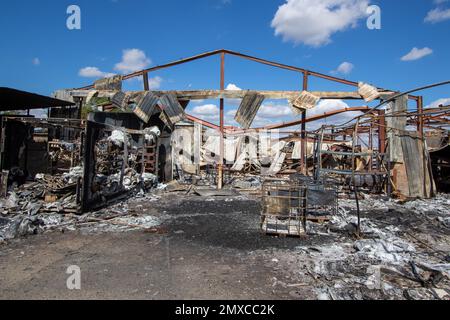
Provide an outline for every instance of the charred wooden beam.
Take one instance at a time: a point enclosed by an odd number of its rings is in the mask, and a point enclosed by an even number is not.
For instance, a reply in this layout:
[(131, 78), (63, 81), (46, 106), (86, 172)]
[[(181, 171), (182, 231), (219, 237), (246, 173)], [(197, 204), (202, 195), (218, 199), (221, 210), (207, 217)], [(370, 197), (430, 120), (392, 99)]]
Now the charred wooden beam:
[[(293, 100), (299, 97), (302, 93), (302, 91), (274, 91), (242, 90), (195, 90), (191, 91), (150, 91), (157, 95), (173, 94), (180, 100), (196, 100), (219, 99), (242, 99), (250, 92), (256, 93), (262, 96), (266, 99), (286, 99)], [(360, 100), (364, 98), (357, 91), (345, 92), (311, 91), (310, 93), (322, 99), (327, 99)], [(70, 90), (69, 94), (74, 97), (85, 97), (89, 94), (90, 90)], [(105, 90), (105, 91), (98, 91), (98, 97), (106, 97), (111, 98), (118, 92)], [(138, 94), (143, 93), (140, 91), (133, 92), (126, 92), (130, 94)]]

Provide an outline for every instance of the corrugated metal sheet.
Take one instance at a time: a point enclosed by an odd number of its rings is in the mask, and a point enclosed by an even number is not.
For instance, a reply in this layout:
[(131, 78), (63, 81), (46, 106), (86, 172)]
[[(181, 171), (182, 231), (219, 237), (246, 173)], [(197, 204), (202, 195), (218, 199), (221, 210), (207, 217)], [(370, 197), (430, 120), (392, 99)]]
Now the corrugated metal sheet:
[(106, 78), (98, 80), (94, 83), (94, 89), (97, 90), (108, 90), (121, 91), (122, 89), (122, 76), (119, 75), (108, 78)]
[(292, 109), (292, 111), (296, 114), (301, 114), (306, 110), (312, 109), (316, 106), (320, 99), (320, 97), (318, 97), (311, 93), (307, 91), (303, 91), (300, 95), (299, 97), (292, 101), (290, 101)]
[(434, 182), (431, 177), (429, 170), (429, 157), (424, 157), (427, 152), (422, 141), (416, 137), (406, 135), (401, 137), (401, 144), (403, 151), (405, 168), (408, 180), (409, 194), (405, 194), (406, 196), (413, 197), (428, 198), (432, 196), (432, 190), (434, 190)]
[(244, 97), (238, 110), (235, 117), (236, 122), (240, 124), (244, 129), (248, 129), (251, 125), (265, 98), (261, 95), (255, 92), (248, 92)]
[(158, 104), (166, 118), (170, 123), (171, 128), (175, 124), (185, 119), (186, 117), (184, 110), (177, 98), (174, 94), (166, 94), (161, 97)]
[(377, 88), (368, 84), (361, 82), (359, 82), (359, 84), (358, 93), (363, 97), (366, 102), (370, 102), (378, 98), (379, 98), (380, 94)]
[(150, 117), (158, 111), (157, 107), (159, 100), (159, 96), (158, 96), (151, 92), (146, 92), (142, 94), (142, 95), (133, 111), (136, 115), (146, 123), (150, 120)]
[(115, 106), (124, 110), (128, 106), (128, 102), (129, 96), (125, 94), (126, 93), (119, 91), (121, 92), (116, 93), (111, 99), (111, 101)]

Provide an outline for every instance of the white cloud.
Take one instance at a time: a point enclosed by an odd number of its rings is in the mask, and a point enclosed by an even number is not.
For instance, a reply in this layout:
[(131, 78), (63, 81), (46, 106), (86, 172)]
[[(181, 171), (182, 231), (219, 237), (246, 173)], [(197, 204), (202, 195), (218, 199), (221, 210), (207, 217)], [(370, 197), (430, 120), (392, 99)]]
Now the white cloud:
[(237, 110), (235, 109), (233, 110), (231, 110), (226, 113), (227, 116), (231, 117), (235, 117), (235, 116), (237, 112)]
[(87, 67), (80, 69), (78, 74), (82, 77), (93, 78), (102, 78), (114, 76), (115, 74), (112, 73), (102, 72), (99, 68), (95, 67)]
[(161, 77), (157, 76), (156, 77), (150, 78), (149, 79), (149, 89), (151, 90), (155, 90), (160, 88), (163, 81), (163, 79)]
[(433, 50), (427, 47), (420, 49), (416, 47), (414, 47), (408, 54), (404, 55), (401, 59), (403, 61), (411, 61), (418, 60), (433, 53)]
[(114, 69), (120, 72), (125, 74), (130, 73), (141, 70), (147, 68), (151, 63), (151, 59), (147, 58), (145, 52), (139, 49), (127, 49), (123, 51), (122, 61), (116, 64)]
[(211, 104), (207, 104), (203, 105), (197, 106), (193, 108), (193, 113), (197, 115), (204, 116), (211, 116), (218, 115), (220, 111), (219, 107), (217, 105)]
[(260, 109), (257, 115), (261, 118), (271, 119), (276, 118), (282, 118), (290, 116), (294, 117), (294, 115), (292, 112), (290, 107), (286, 105), (276, 104), (263, 104)]
[[(263, 104), (255, 117), (251, 127), (262, 127), (270, 124), (292, 120), (295, 117), (292, 112), (289, 106), (281, 104), (275, 104), (270, 103), (266, 104)], [(240, 126), (235, 122), (234, 118), (238, 110), (234, 109), (225, 113), (225, 123), (229, 125)], [(214, 120), (219, 119), (218, 113)]]
[(439, 99), (426, 106), (426, 108), (437, 108), (442, 105), (445, 106), (450, 105), (450, 98), (442, 98), (440, 99)]
[(232, 0), (216, 0), (216, 2), (214, 6), (215, 9), (219, 10), (227, 6), (232, 4)]
[(424, 20), (426, 22), (435, 24), (436, 23), (444, 21), (450, 19), (450, 9), (438, 8), (434, 8), (436, 9), (430, 10), (427, 14), (427, 15)]
[[(325, 99), (320, 101), (316, 107), (312, 109), (307, 111), (307, 117), (317, 116), (329, 112), (342, 109), (349, 108), (348, 104), (341, 100), (329, 100)], [(319, 128), (325, 124), (334, 124), (339, 125), (344, 123), (362, 114), (361, 112), (353, 112), (347, 112), (307, 124), (308, 130), (314, 130)]]
[[(263, 127), (267, 125), (284, 122), (293, 121), (298, 118), (292, 113), (291, 109), (288, 105), (272, 103), (268, 103), (262, 105), (252, 124), (252, 127)], [(219, 120), (220, 110), (218, 106), (214, 104), (206, 104), (192, 108), (192, 115), (207, 121), (218, 123)], [(324, 113), (350, 107), (346, 103), (341, 100), (321, 100), (315, 108), (307, 111), (307, 117), (324, 114)], [(341, 114), (307, 124), (308, 129), (313, 130), (319, 128), (324, 124), (341, 124), (352, 119), (357, 116), (363, 114), (360, 112), (346, 112)], [(225, 124), (229, 125), (240, 126), (235, 122), (234, 117), (237, 111), (236, 109), (226, 111), (225, 116)]]
[[(205, 105), (195, 106), (190, 114), (196, 117), (211, 122), (218, 124), (220, 120), (220, 109), (217, 105), (213, 104), (203, 104)], [(226, 112), (224, 118), (225, 125), (236, 125), (234, 120), (234, 116), (237, 110), (231, 110)]]
[[(241, 101), (241, 99), (225, 99), (225, 101), (227, 105), (236, 106), (240, 105)], [(232, 91), (241, 91), (242, 89), (236, 85), (232, 83), (230, 83), (226, 86), (225, 90)]]
[(32, 63), (33, 65), (38, 66), (42, 63), (41, 62), (39, 58), (35, 57), (34, 59), (33, 57)]
[(225, 89), (225, 90), (234, 91), (239, 91), (243, 90), (234, 84), (230, 83), (231, 84), (228, 84), (226, 88)]
[(367, 16), (368, 0), (287, 0), (287, 2), (279, 7), (272, 21), (271, 25), (275, 30), (275, 35), (282, 36), (284, 41), (291, 41), (297, 44), (303, 43), (310, 46), (317, 47), (331, 43), (331, 37), (334, 33), (344, 31), (350, 28), (356, 27), (359, 20)]
[(346, 75), (350, 74), (354, 68), (354, 66), (352, 63), (348, 62), (344, 62), (340, 64), (337, 69), (331, 72), (333, 74), (338, 74), (338, 73)]

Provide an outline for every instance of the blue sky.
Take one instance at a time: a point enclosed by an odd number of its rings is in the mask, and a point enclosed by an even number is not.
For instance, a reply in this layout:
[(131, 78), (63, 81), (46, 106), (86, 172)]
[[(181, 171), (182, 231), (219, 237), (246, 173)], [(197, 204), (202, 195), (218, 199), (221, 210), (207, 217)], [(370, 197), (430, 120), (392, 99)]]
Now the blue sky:
[[(92, 83), (96, 77), (111, 73), (125, 73), (139, 66), (153, 66), (206, 51), (224, 48), (357, 81), (365, 81), (381, 87), (402, 90), (448, 79), (450, 74), (449, 54), (450, 50), (450, 0), (360, 0), (275, 0), (199, 0), (185, 1), (115, 0), (29, 1), (0, 1), (0, 35), (2, 40), (0, 66), (0, 85), (49, 95), (55, 89), (78, 87)], [(293, 72), (279, 70), (230, 57), (226, 60), (226, 83), (245, 89), (293, 90), (301, 87), (301, 79)], [(163, 89), (203, 89), (219, 87), (219, 57), (214, 57), (150, 75), (152, 87)], [(285, 101), (267, 101), (257, 122), (263, 123), (291, 118)], [(367, 16), (361, 14), (366, 5), (378, 5), (381, 9), (381, 30), (369, 30), (366, 26)], [(216, 120), (214, 105), (218, 101), (206, 101), (190, 105), (189, 111), (208, 120)], [(68, 30), (66, 26), (67, 8), (71, 3), (81, 7), (81, 30)], [(450, 87), (444, 87), (423, 92), (426, 106), (440, 99), (450, 99)], [(350, 88), (314, 79), (310, 82), (311, 90), (345, 90)], [(139, 89), (143, 84), (136, 80), (126, 84), (127, 89)], [(227, 102), (227, 113), (231, 117), (237, 106), (232, 102)], [(332, 106), (325, 102), (317, 112)]]

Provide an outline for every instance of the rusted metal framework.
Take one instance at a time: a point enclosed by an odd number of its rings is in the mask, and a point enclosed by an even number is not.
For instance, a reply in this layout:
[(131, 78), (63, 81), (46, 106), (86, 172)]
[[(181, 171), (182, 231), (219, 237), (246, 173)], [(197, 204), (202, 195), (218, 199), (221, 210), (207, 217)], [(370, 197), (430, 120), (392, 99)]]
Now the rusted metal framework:
[[(224, 158), (224, 145), (223, 138), (226, 133), (243, 131), (241, 129), (230, 127), (226, 127), (224, 121), (224, 99), (234, 97), (243, 98), (245, 91), (241, 92), (225, 91), (225, 62), (226, 56), (233, 56), (265, 65), (289, 71), (298, 73), (301, 79), (301, 83), (298, 88), (304, 91), (310, 91), (309, 81), (311, 77), (315, 77), (329, 81), (354, 87), (358, 87), (360, 83), (294, 66), (284, 64), (225, 49), (221, 49), (193, 56), (128, 74), (121, 78), (125, 80), (137, 77), (142, 77), (145, 91), (149, 91), (148, 80), (150, 73), (165, 69), (182, 64), (213, 56), (220, 56), (220, 91), (211, 91), (193, 92), (191, 91), (175, 92), (179, 100), (188, 101), (192, 99), (210, 98), (215, 97), (220, 99), (220, 121), (219, 125), (213, 124), (187, 114), (187, 119), (220, 131), (221, 136), (220, 149), (220, 160)], [(370, 108), (366, 106), (355, 107), (340, 111), (328, 112), (322, 115), (307, 119), (305, 109), (301, 115), (301, 120), (276, 125), (272, 125), (262, 128), (256, 128), (262, 130), (269, 130), (287, 128), (300, 125), (300, 133), (302, 141), (301, 150), (301, 171), (306, 174), (307, 172), (306, 142), (307, 136), (306, 123), (335, 115), (339, 113), (351, 111), (357, 111), (366, 112)], [(433, 118), (425, 118), (423, 113), (423, 100), (421, 96), (408, 95), (408, 99), (416, 102), (418, 111), (415, 117), (415, 121), (420, 137), (423, 137), (425, 125), (437, 119)], [(316, 93), (320, 98), (333, 99), (364, 99), (358, 92), (336, 93)], [(378, 135), (380, 151), (384, 151), (385, 141), (386, 137), (383, 129), (385, 119), (381, 110), (376, 120), (375, 127), (378, 127)], [(392, 95), (395, 92), (380, 88), (376, 88), (380, 93), (380, 99), (384, 99)], [(218, 177), (219, 175), (218, 187), (222, 188), (223, 166), (223, 161), (220, 161), (218, 169)], [(77, 89), (80, 90), (89, 90), (94, 89), (94, 84)], [(339, 132), (343, 135), (351, 135), (351, 129), (346, 129)], [(266, 97), (277, 96), (277, 92), (266, 92)], [(297, 95), (301, 92), (292, 92), (291, 94)], [(282, 96), (285, 97), (289, 94), (284, 92)]]
[[(335, 156), (345, 156), (352, 161), (345, 170), (321, 170), (322, 162), (320, 158), (316, 163), (316, 171), (345, 176), (350, 179), (346, 181), (357, 187), (362, 187), (366, 184), (382, 184), (384, 191), (390, 195), (392, 192), (405, 197), (431, 197), (437, 191), (433, 177), (437, 172), (441, 173), (447, 162), (442, 163), (440, 159), (432, 160), (432, 152), (441, 151), (438, 157), (442, 157), (442, 151), (448, 147), (450, 123), (450, 106), (440, 106), (436, 108), (423, 108), (422, 96), (418, 99), (417, 109), (407, 111), (406, 104), (403, 110), (376, 110), (376, 112), (368, 112), (355, 121), (342, 126), (335, 126), (323, 127), (315, 136), (320, 137), (320, 133), (328, 139), (341, 139), (345, 141), (347, 137), (352, 137), (353, 149), (346, 152), (324, 151), (319, 152), (319, 158), (324, 154)], [(357, 158), (361, 161), (366, 158), (363, 170), (356, 170)], [(360, 149), (355, 151), (355, 144)], [(378, 145), (373, 142), (378, 139)]]

